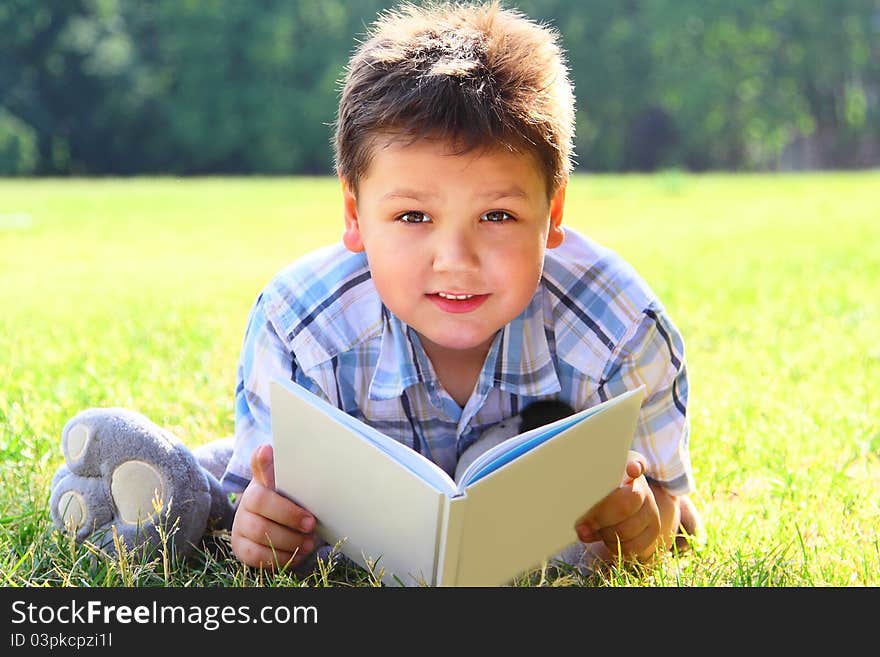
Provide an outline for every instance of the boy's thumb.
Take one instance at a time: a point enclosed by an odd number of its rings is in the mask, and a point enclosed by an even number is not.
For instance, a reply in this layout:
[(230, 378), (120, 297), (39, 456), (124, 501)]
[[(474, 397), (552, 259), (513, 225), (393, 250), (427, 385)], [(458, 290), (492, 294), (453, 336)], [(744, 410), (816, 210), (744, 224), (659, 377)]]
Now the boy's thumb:
[(627, 462), (625, 468), (625, 473), (622, 484), (630, 483), (643, 474), (647, 472), (647, 463), (645, 458), (641, 453), (630, 450), (627, 457)]
[(251, 459), (251, 467), (254, 479), (260, 484), (271, 489), (275, 490), (274, 461), (274, 453), (271, 445), (260, 445), (254, 452)]

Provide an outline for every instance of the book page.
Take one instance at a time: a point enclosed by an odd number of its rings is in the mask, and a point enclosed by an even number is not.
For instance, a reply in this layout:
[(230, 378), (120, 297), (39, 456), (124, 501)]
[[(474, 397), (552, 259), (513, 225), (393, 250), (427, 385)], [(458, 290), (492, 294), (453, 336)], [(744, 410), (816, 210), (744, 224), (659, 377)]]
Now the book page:
[(421, 454), (391, 437), (384, 434), (367, 424), (351, 416), (295, 383), (289, 381), (279, 380), (274, 383), (281, 386), (292, 395), (322, 411), (330, 418), (363, 438), (415, 474), (438, 491), (452, 495), (457, 494), (457, 488), (449, 475), (441, 468)]
[(613, 404), (618, 403), (628, 395), (636, 392), (632, 391), (572, 415), (512, 437), (489, 449), (474, 460), (461, 475), (459, 483), (459, 490), (463, 491), (466, 487), (501, 467), (515, 458), (577, 423)]
[(451, 500), (463, 514), (460, 524), (460, 541), (455, 554), (455, 573), (441, 572), (439, 580), (461, 586), (496, 586), (504, 584), (577, 540), (574, 524), (578, 518), (620, 484), (645, 390), (641, 387), (597, 407), (597, 411), (557, 433), (551, 438), (521, 454), (466, 488), (465, 497)]
[[(318, 522), (316, 533), (333, 546), (342, 540), (340, 548), (345, 555), (367, 569), (374, 560), (373, 572), (386, 571), (382, 581), (392, 586), (396, 583), (393, 573), (406, 585), (430, 583), (435, 579), (436, 545), (441, 520), (440, 513), (445, 495), (349, 426), (332, 417), (308, 396), (291, 393), (292, 384), (272, 382), (271, 389), (272, 426), (277, 490), (314, 514)], [(408, 452), (418, 455), (403, 445)]]

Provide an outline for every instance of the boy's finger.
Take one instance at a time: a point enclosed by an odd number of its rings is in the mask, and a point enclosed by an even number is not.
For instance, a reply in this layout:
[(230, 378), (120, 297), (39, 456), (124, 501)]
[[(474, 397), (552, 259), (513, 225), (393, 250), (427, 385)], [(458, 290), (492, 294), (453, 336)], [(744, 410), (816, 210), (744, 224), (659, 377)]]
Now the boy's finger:
[(249, 512), (255, 515), (301, 532), (312, 532), (315, 528), (317, 520), (306, 510), (280, 494), (262, 485), (245, 496), (242, 503)]
[(579, 540), (584, 543), (590, 543), (602, 540), (598, 533), (593, 530), (586, 522), (576, 525), (575, 529)]
[(297, 567), (306, 557), (307, 553), (299, 548), (292, 552), (266, 546), (246, 538), (239, 538), (237, 546), (237, 556), (247, 565), (258, 568), (264, 568), (274, 571), (290, 567)]
[(645, 457), (636, 451), (630, 450), (627, 457), (627, 462), (625, 468), (625, 474), (624, 483), (628, 483), (636, 479), (647, 472), (647, 463)]
[(314, 547), (314, 536), (310, 534), (305, 534), (291, 527), (274, 522), (267, 522), (265, 518), (260, 519), (252, 514), (243, 519), (240, 528), (240, 534), (256, 543), (266, 547), (293, 553), (298, 549), (302, 552), (311, 552)]
[(271, 445), (261, 445), (253, 453), (251, 459), (251, 469), (255, 480), (260, 484), (273, 490), (275, 489), (274, 463), (274, 454)]

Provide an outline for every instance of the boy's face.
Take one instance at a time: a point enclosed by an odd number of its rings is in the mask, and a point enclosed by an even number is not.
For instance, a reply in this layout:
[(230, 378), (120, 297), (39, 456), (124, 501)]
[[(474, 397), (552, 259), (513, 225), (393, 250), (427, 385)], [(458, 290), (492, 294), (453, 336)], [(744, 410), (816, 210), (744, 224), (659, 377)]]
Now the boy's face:
[(360, 182), (357, 198), (343, 181), (345, 216), (344, 244), (355, 253), (365, 249), (374, 283), (386, 307), (420, 334), (430, 354), (445, 350), (470, 350), (483, 356), (497, 331), (522, 312), (534, 294), (542, 272), (545, 249), (559, 246), (564, 238), (561, 227), (564, 187), (548, 202), (544, 178), (531, 155), (498, 150), (454, 154), (447, 142), (424, 138), (412, 144), (391, 140), (377, 143), (370, 167)]

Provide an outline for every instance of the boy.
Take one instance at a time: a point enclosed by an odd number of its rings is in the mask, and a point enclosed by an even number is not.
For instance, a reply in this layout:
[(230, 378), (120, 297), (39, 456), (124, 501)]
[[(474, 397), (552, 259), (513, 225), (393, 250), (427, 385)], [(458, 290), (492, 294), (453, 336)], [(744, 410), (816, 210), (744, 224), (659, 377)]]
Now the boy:
[[(344, 223), (343, 243), (312, 252), (275, 276), (259, 296), (251, 312), (244, 337), (235, 396), (235, 442), (221, 479), (223, 491), (241, 493), (231, 523), (232, 550), (243, 563), (259, 567), (299, 566), (316, 548), (314, 516), (274, 490), (268, 388), (273, 377), (288, 377), (347, 412), (422, 453), (452, 475), (460, 456), (487, 430), (539, 400), (553, 400), (579, 411), (644, 383), (647, 390), (626, 470), (627, 482), (573, 522), (580, 540), (560, 556), (576, 566), (589, 566), (592, 557), (647, 559), (672, 544), (680, 524), (690, 535), (699, 532), (699, 519), (687, 497), (693, 486), (688, 450), (687, 381), (681, 336), (646, 283), (619, 256), (561, 225), (570, 166), (575, 102), (556, 34), (517, 13), (492, 5), (407, 7), (381, 17), (350, 61), (336, 121), (336, 165), (342, 188)], [(66, 425), (62, 439), (66, 462), (55, 476), (50, 504), (56, 527), (74, 526), (80, 541), (115, 522), (125, 540), (133, 539), (154, 494), (176, 492), (176, 510), (184, 520), (181, 544), (199, 539), (207, 518), (226, 503), (217, 479), (203, 477), (188, 450), (146, 419), (118, 409), (84, 411)]]
[(268, 386), (273, 377), (288, 377), (348, 412), (423, 453), (452, 475), (458, 456), (488, 428), (539, 399), (558, 399), (579, 410), (644, 383), (647, 391), (626, 471), (631, 480), (573, 522), (581, 542), (566, 554), (581, 562), (583, 553), (614, 554), (645, 561), (672, 544), (684, 512), (685, 527), (692, 532), (697, 519), (686, 497), (693, 487), (688, 451), (687, 385), (682, 338), (647, 285), (621, 258), (561, 225), (570, 166), (575, 102), (555, 33), (515, 12), (491, 6), (405, 6), (380, 18), (350, 61), (337, 116), (335, 146), (344, 210), (344, 243), (310, 254), (276, 276), (259, 297), (248, 321), (238, 373), (235, 449), (222, 480), (226, 490), (243, 491), (232, 527), (232, 550), (245, 564), (270, 568), (302, 562), (315, 547), (315, 517), (274, 491)]

